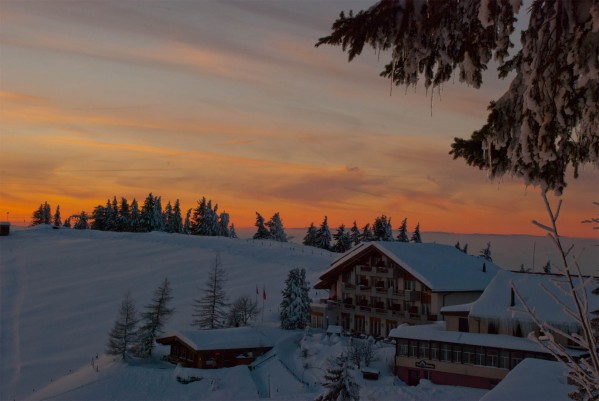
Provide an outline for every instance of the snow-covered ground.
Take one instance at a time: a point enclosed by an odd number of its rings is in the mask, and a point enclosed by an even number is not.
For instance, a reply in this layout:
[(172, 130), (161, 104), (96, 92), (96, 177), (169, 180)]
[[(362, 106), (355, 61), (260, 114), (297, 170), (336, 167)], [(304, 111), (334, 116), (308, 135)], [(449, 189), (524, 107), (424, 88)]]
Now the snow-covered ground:
[[(329, 343), (318, 331), (302, 343), (309, 352), (305, 359), (299, 350), (303, 332), (282, 331), (277, 328), (280, 293), (289, 270), (296, 267), (305, 268), (310, 282), (315, 283), (318, 277), (338, 255), (297, 244), (156, 233), (140, 234), (54, 229), (43, 227), (12, 230), (10, 237), (0, 237), (0, 326), (1, 330), (0, 367), (0, 400), (40, 399), (91, 400), (255, 399), (268, 397), (269, 386), (271, 398), (306, 400), (313, 399), (322, 389), (320, 385), (328, 357), (337, 355), (344, 347), (340, 342)], [(103, 355), (108, 333), (116, 317), (123, 294), (129, 289), (140, 310), (149, 301), (153, 291), (167, 275), (171, 281), (176, 311), (165, 331), (189, 329), (193, 300), (204, 286), (208, 269), (213, 265), (216, 252), (220, 254), (221, 264), (229, 273), (227, 291), (231, 301), (241, 295), (255, 296), (257, 286), (266, 291), (265, 313), (254, 322), (276, 342), (275, 348), (263, 358), (276, 354), (251, 371), (246, 367), (203, 371), (204, 380), (185, 385), (175, 381), (175, 367), (159, 360), (139, 361), (128, 366)], [(467, 399), (477, 400), (486, 392), (467, 388), (436, 386), (426, 382), (417, 387), (407, 387), (389, 373), (392, 347), (382, 347), (375, 365), (383, 374), (378, 382), (367, 382), (359, 377), (362, 399), (450, 400)], [(313, 291), (311, 297), (316, 299), (327, 295)]]

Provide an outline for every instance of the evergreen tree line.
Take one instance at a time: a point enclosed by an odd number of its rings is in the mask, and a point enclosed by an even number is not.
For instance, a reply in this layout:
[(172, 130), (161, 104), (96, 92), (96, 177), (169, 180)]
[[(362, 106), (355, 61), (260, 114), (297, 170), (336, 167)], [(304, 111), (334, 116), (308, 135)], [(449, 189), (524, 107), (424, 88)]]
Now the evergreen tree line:
[(172, 233), (211, 236), (223, 236), (237, 239), (234, 223), (230, 223), (230, 215), (225, 211), (218, 213), (218, 204), (212, 205), (212, 201), (203, 197), (195, 209), (188, 209), (184, 218), (178, 198), (173, 206), (169, 200), (163, 209), (161, 197), (149, 193), (140, 207), (136, 199), (129, 203), (127, 199), (122, 196), (119, 202), (115, 195), (112, 200), (108, 199), (105, 205), (97, 205), (89, 217), (85, 211), (67, 218), (62, 224), (60, 214), (60, 206), (57, 206), (54, 216), (51, 215), (51, 208), (47, 201), (32, 213), (32, 226), (43, 224), (52, 224), (57, 227), (61, 226), (71, 228), (71, 217), (76, 219), (73, 229), (91, 229), (103, 231), (136, 232), (162, 231)]
[(416, 226), (411, 236), (408, 235), (407, 218), (404, 218), (400, 227), (398, 235), (394, 239), (391, 218), (384, 215), (375, 218), (374, 224), (367, 223), (360, 231), (355, 220), (353, 226), (348, 230), (344, 224), (340, 225), (335, 234), (331, 235), (328, 223), (327, 215), (321, 224), (317, 229), (312, 222), (303, 241), (304, 245), (311, 246), (336, 252), (342, 253), (363, 242), (384, 241), (414, 242), (418, 243), (422, 242), (419, 222)]
[(283, 223), (280, 216), (279, 212), (275, 213), (267, 223), (260, 213), (256, 212), (256, 221), (255, 225), (257, 229), (256, 233), (253, 235), (253, 239), (265, 239), (277, 241), (282, 242), (287, 242), (288, 239), (284, 229)]

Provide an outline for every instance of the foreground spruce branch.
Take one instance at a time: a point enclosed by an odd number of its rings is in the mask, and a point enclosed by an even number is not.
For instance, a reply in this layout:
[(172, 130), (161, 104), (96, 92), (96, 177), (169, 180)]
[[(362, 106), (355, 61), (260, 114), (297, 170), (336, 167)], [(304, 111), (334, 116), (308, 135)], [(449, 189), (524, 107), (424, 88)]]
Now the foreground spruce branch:
[(521, 32), (521, 50), (512, 55), (510, 36), (514, 31), (521, 2), (493, 0), (381, 0), (366, 11), (342, 13), (332, 26), (331, 34), (319, 39), (316, 46), (325, 44), (342, 47), (351, 60), (362, 52), (365, 45), (390, 54), (390, 60), (381, 73), (396, 85), (414, 86), (423, 77), (426, 89), (439, 89), (457, 73), (461, 82), (479, 88), (482, 83), (482, 72), (494, 58), (498, 63), (499, 78), (513, 77), (510, 87), (502, 97), (490, 103), (487, 123), (467, 139), (455, 138), (451, 152), (454, 158), (464, 158), (469, 165), (488, 171), (492, 178), (512, 174), (544, 189), (561, 193), (566, 185), (565, 175), (568, 165), (573, 166), (576, 178), (579, 166), (589, 163), (599, 167), (599, 0), (575, 1), (555, 1), (535, 0), (529, 9), (530, 19), (528, 28)]

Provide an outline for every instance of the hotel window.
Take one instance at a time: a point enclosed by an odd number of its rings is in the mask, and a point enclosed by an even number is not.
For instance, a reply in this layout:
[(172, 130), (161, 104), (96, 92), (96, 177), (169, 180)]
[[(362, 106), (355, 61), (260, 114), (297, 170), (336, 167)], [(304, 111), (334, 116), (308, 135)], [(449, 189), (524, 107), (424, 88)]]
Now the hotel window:
[(404, 282), (404, 290), (414, 291), (416, 286), (416, 282), (411, 280), (407, 280), (405, 281)]
[(435, 342), (432, 342), (430, 351), (431, 355), (430, 359), (438, 360), (439, 358), (439, 343)]
[(420, 358), (429, 359), (429, 343), (427, 342), (421, 341), (420, 344), (420, 351), (419, 356)]
[(487, 355), (486, 360), (486, 365), (489, 366), (494, 367), (498, 367), (499, 365), (499, 355), (498, 350), (494, 349), (488, 349), (486, 355)]
[(430, 315), (431, 313), (431, 305), (428, 303), (423, 303), (421, 306), (421, 315), (426, 316)]
[(417, 357), (418, 355), (418, 342), (415, 340), (411, 340), (409, 346), (410, 344), (409, 356), (412, 357)]
[(473, 346), (464, 346), (463, 349), (463, 363), (466, 364), (475, 364), (475, 347)]
[(452, 359), (454, 363), (461, 363), (461, 347), (462, 349), (461, 345), (453, 345), (452, 348), (453, 353), (453, 357)]
[(523, 359), (522, 352), (513, 351), (511, 354), (511, 360), (510, 369), (512, 369)]
[(499, 366), (500, 368), (509, 369), (510, 367), (509, 360), (510, 362), (510, 355), (508, 350), (501, 350), (500, 355), (499, 362)]
[(408, 356), (408, 340), (402, 339), (400, 339), (398, 344), (399, 350), (399, 356)]
[(485, 365), (485, 348), (481, 347), (476, 347), (476, 365), (480, 365), (483, 366)]
[(441, 361), (447, 362), (451, 362), (451, 352), (450, 345), (448, 344), (442, 343), (441, 346), (440, 350), (441, 356)]

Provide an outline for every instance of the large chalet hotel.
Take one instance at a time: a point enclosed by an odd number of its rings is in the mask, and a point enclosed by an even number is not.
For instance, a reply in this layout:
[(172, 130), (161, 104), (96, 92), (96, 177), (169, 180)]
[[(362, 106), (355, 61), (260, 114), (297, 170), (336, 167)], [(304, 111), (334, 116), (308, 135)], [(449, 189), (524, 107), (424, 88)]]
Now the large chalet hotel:
[[(524, 308), (523, 300), (535, 313), (537, 318), (558, 328), (567, 335), (580, 332), (580, 325), (555, 302), (568, 305), (573, 302), (562, 289), (566, 279), (562, 275), (525, 273), (506, 271), (482, 258), (467, 255), (454, 247), (445, 245), (390, 242), (363, 243), (331, 263), (331, 267), (321, 277), (315, 288), (328, 290), (328, 298), (312, 305), (311, 318), (312, 327), (342, 326), (346, 332), (393, 338), (396, 346), (395, 372), (406, 384), (415, 385), (423, 378), (438, 384), (467, 386), (492, 389), (526, 358), (555, 360), (544, 344), (543, 335)], [(564, 336), (554, 338), (573, 359), (585, 357), (584, 351), (578, 348)], [(589, 317), (599, 316), (599, 296), (590, 293), (590, 288), (587, 292)], [(540, 340), (534, 341), (527, 337), (532, 331)]]
[(429, 243), (370, 242), (360, 244), (333, 262), (330, 268), (321, 277), (315, 288), (328, 290), (328, 298), (311, 305), (311, 327), (343, 326), (344, 331), (362, 333), (378, 337), (388, 337), (390, 330), (403, 323), (420, 324), (440, 320), (440, 310), (445, 306), (469, 303), (477, 299), (499, 270), (498, 266), (484, 259), (467, 255), (452, 246)]

